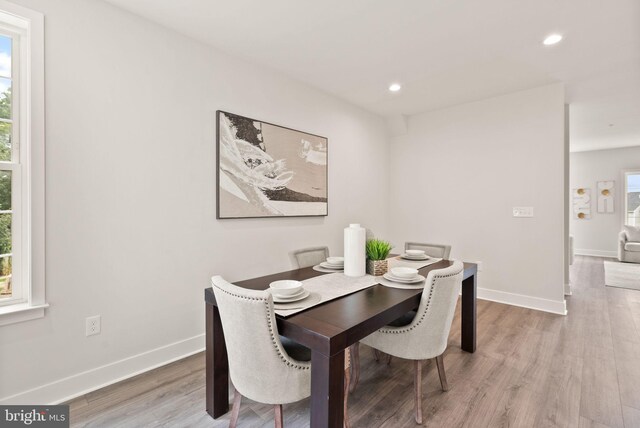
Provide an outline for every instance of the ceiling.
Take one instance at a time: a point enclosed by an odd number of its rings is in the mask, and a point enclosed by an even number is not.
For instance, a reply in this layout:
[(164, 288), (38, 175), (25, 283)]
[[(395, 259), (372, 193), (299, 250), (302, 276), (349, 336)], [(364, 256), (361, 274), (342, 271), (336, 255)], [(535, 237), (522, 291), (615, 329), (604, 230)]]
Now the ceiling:
[[(106, 0), (111, 3), (246, 60), (269, 67), (383, 116), (410, 115), (556, 82), (565, 82), (571, 110), (571, 146), (576, 151), (640, 145), (640, 0), (402, 0), (333, 0), (311, 1), (289, 0), (230, 0), (225, 2), (206, 0)], [(554, 32), (564, 34), (564, 40), (555, 46), (542, 46), (544, 36)], [(391, 94), (387, 89), (390, 83), (398, 81), (403, 85), (401, 92)]]

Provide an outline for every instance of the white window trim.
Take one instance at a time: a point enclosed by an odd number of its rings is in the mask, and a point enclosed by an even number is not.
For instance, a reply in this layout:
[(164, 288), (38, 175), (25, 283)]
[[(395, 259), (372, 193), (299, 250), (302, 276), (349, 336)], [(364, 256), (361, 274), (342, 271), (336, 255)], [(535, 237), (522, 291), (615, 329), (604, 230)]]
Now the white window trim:
[(622, 170), (622, 188), (623, 192), (622, 197), (622, 206), (621, 210), (622, 216), (622, 226), (627, 225), (627, 176), (631, 174), (640, 174), (640, 168), (635, 168), (633, 169), (628, 169)]
[(20, 67), (22, 68), (18, 82), (20, 89), (19, 109), (20, 159), (25, 162), (21, 169), (21, 187), (23, 204), (20, 217), (21, 246), (20, 250), (22, 258), (21, 283), (24, 300), (20, 303), (0, 307), (0, 326), (43, 317), (48, 306), (45, 299), (45, 143), (44, 66), (44, 14), (3, 0), (0, 0), (0, 8), (2, 19), (12, 26), (25, 29), (30, 43), (20, 43)]

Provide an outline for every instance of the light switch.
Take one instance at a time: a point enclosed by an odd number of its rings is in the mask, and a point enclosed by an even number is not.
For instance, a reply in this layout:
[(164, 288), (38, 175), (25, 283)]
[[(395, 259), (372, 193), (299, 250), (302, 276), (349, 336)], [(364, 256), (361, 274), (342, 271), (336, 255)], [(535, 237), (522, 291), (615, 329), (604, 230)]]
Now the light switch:
[(533, 211), (533, 207), (513, 207), (513, 217), (532, 217), (534, 216)]

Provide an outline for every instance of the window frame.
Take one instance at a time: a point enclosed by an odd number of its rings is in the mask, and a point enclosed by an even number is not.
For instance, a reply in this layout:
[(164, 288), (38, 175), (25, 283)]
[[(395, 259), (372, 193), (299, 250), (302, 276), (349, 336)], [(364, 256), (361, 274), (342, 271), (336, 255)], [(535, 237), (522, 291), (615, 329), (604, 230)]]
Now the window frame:
[(28, 195), (25, 195), (22, 187), (24, 164), (28, 163), (28, 159), (22, 159), (20, 147), (20, 127), (22, 122), (20, 118), (24, 113), (21, 109), (20, 98), (21, 86), (20, 65), (25, 55), (21, 48), (26, 32), (17, 28), (10, 27), (0, 21), (0, 36), (11, 38), (11, 76), (0, 76), (11, 80), (11, 119), (0, 119), (1, 122), (10, 123), (12, 136), (11, 161), (0, 161), (0, 171), (11, 171), (11, 182), (12, 246), (10, 256), (12, 260), (12, 271), (11, 275), (12, 287), (12, 296), (8, 298), (0, 298), (0, 307), (13, 305), (28, 302), (29, 295), (25, 286), (25, 280), (28, 281), (28, 274), (23, 271), (22, 261), (24, 256), (22, 252), (22, 226), (25, 222), (23, 215), (23, 202)]
[(622, 214), (622, 225), (627, 226), (628, 215), (627, 212), (628, 208), (627, 185), (627, 177), (630, 175), (640, 175), (640, 168), (635, 168), (629, 169), (622, 170), (622, 185), (623, 191), (622, 210), (621, 208)]
[(12, 162), (0, 161), (0, 169), (12, 171), (12, 287), (17, 293), (0, 305), (0, 326), (43, 317), (48, 306), (45, 299), (45, 196), (44, 98), (44, 14), (6, 1), (0, 0), (0, 33), (9, 33), (14, 39), (12, 43), (12, 59), (18, 56), (17, 62), (12, 60)]

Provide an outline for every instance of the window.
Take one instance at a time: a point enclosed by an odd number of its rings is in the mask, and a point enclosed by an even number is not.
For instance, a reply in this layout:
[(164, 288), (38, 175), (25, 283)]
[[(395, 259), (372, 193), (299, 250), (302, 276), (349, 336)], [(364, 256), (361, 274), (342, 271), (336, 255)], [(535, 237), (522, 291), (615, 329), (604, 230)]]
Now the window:
[[(13, 52), (18, 51), (19, 36), (0, 25), (0, 304), (8, 304), (18, 301), (24, 301), (24, 292), (20, 278), (21, 267), (20, 246), (21, 248), (20, 236), (21, 192), (19, 144), (11, 145), (14, 141), (19, 143), (19, 111), (17, 107), (20, 93), (13, 89), (13, 77), (20, 74), (15, 72), (19, 67), (19, 54), (14, 57)], [(15, 263), (17, 275), (14, 282), (13, 267)], [(14, 249), (17, 257), (13, 254)]]
[(640, 226), (640, 170), (633, 171), (624, 171), (623, 175), (624, 181), (624, 220), (624, 225)]
[(43, 15), (24, 7), (0, 0), (0, 325), (42, 317), (47, 306), (44, 293), (44, 64)]

